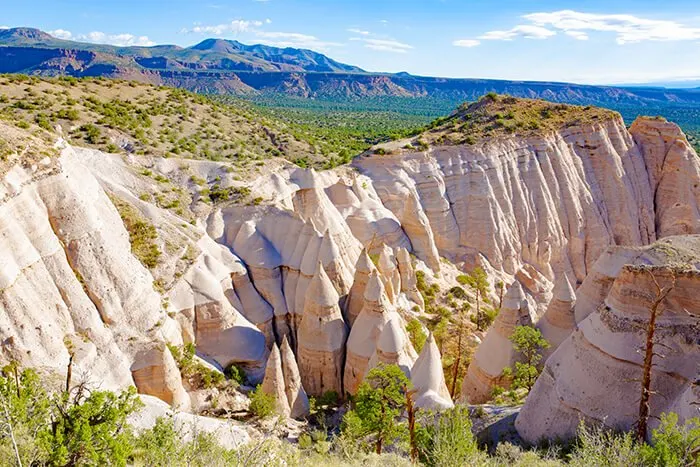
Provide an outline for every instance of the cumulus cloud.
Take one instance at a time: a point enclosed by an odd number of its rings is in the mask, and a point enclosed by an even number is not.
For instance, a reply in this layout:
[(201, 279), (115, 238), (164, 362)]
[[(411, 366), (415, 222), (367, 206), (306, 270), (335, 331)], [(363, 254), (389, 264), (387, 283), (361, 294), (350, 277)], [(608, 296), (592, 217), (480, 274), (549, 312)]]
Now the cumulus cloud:
[(489, 31), (478, 38), (482, 40), (505, 40), (509, 41), (521, 37), (529, 39), (546, 39), (555, 35), (556, 35), (556, 32), (541, 26), (531, 25), (519, 25), (509, 30), (499, 31)]
[(94, 31), (87, 34), (79, 35), (75, 37), (76, 40), (103, 44), (107, 44), (119, 46), (152, 46), (156, 44), (146, 36), (137, 36), (129, 33), (113, 34), (109, 34), (98, 31)]
[(395, 40), (389, 39), (361, 38), (356, 37), (349, 40), (362, 42), (366, 48), (377, 51), (396, 53), (406, 53), (414, 47), (412, 46)]
[(277, 32), (255, 31), (255, 35), (262, 44), (280, 47), (305, 48), (310, 49), (325, 50), (331, 47), (338, 46), (342, 46), (343, 44), (332, 42), (327, 42), (320, 39), (315, 36), (300, 33), (288, 32)]
[(62, 29), (55, 29), (57, 30), (48, 31), (48, 33), (52, 36), (60, 39), (69, 40), (73, 38), (73, 34), (70, 31)]
[(481, 44), (481, 41), (473, 39), (463, 39), (461, 40), (455, 40), (452, 44), (455, 46), (469, 48), (475, 47)]
[(524, 18), (539, 26), (548, 26), (568, 33), (573, 32), (580, 34), (587, 31), (608, 32), (614, 33), (618, 44), (638, 43), (644, 41), (672, 41), (695, 40), (700, 39), (700, 28), (690, 27), (676, 21), (648, 19), (626, 14), (596, 14), (586, 13), (570, 10), (526, 14)]
[(11, 27), (2, 25), (1, 27), (0, 25), (0, 30), (11, 29), (9, 28)]
[[(234, 20), (230, 22), (216, 25), (206, 25), (196, 24), (190, 29), (184, 29), (181, 31), (185, 33), (208, 34), (220, 36), (227, 34), (237, 34), (250, 31), (263, 25), (263, 21), (255, 20)], [(271, 22), (269, 19), (264, 22), (268, 24)]]

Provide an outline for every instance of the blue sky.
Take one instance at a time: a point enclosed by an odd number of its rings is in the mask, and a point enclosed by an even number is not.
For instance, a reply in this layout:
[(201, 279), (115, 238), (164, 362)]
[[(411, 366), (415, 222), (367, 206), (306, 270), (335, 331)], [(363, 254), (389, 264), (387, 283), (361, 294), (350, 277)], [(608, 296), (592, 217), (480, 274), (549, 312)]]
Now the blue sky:
[(567, 81), (589, 83), (629, 83), (700, 78), (700, 2), (696, 0), (668, 0), (663, 2), (643, 0), (587, 1), (467, 0), (234, 0), (122, 0), (118, 1), (0, 0), (0, 27), (35, 26), (65, 38), (120, 44), (173, 43), (187, 47), (209, 36), (236, 39), (243, 42), (310, 48), (371, 71), (406, 72), (432, 76)]

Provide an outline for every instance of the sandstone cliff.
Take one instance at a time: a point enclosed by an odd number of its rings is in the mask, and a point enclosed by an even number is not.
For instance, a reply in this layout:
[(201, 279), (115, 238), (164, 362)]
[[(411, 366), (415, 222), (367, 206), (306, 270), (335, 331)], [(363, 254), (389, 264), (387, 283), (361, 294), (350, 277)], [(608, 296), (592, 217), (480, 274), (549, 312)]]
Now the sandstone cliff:
[[(613, 247), (601, 257), (594, 268), (597, 272), (586, 278), (578, 293), (580, 299), (576, 305), (577, 327), (547, 361), (544, 369), (516, 421), (516, 427), (526, 441), (536, 442), (543, 438), (566, 438), (574, 435), (580, 420), (598, 423), (617, 429), (628, 430), (635, 424), (641, 388), (639, 381), (642, 370), (642, 361), (651, 302), (656, 298), (655, 278), (661, 287), (674, 286), (661, 305), (661, 312), (656, 325), (657, 352), (664, 356), (655, 358), (652, 376), (652, 416), (671, 410), (679, 414), (681, 420), (698, 415), (693, 405), (697, 403), (700, 354), (700, 308), (696, 296), (700, 283), (700, 236), (690, 236), (670, 237), (645, 248)], [(580, 305), (585, 308), (585, 313), (578, 313)]]

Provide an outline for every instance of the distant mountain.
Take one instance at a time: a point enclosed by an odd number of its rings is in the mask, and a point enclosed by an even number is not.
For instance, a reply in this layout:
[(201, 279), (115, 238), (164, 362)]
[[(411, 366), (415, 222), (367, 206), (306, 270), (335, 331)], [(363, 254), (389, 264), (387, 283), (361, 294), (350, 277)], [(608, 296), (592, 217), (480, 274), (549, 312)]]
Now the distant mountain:
[[(272, 47), (263, 45), (246, 45), (236, 41), (219, 39), (207, 39), (194, 46), (187, 48), (171, 45), (163, 45), (151, 47), (121, 47), (102, 44), (84, 43), (59, 39), (39, 30), (31, 28), (14, 28), (0, 31), (0, 46), (17, 49), (36, 48), (55, 51), (53, 55), (57, 58), (68, 55), (67, 51), (79, 51), (90, 52), (95, 55), (85, 55), (83, 65), (87, 70), (95, 59), (101, 64), (107, 63), (123, 68), (169, 70), (265, 71), (328, 72), (364, 72), (360, 68), (340, 63), (314, 51), (302, 49)], [(34, 67), (47, 71), (51, 69), (51, 64), (33, 63)], [(0, 62), (0, 68), (7, 68), (7, 64)], [(6, 55), (12, 50), (4, 50)]]
[(440, 100), (448, 108), (459, 102), (473, 100), (489, 92), (568, 103), (605, 106), (617, 109), (675, 105), (700, 107), (700, 89), (675, 89), (635, 86), (631, 87), (593, 86), (565, 83), (470, 79), (452, 79), (416, 76), (403, 72), (395, 74), (369, 73), (358, 67), (338, 62), (322, 54), (309, 50), (243, 44), (234, 40), (207, 39), (191, 47), (185, 48), (173, 45), (162, 45), (151, 47), (121, 47), (62, 40), (36, 29), (28, 28), (0, 30), (0, 73), (22, 73), (48, 76), (103, 77), (127, 79), (184, 88), (195, 92), (242, 95), (286, 96), (349, 101), (360, 99), (390, 97)]

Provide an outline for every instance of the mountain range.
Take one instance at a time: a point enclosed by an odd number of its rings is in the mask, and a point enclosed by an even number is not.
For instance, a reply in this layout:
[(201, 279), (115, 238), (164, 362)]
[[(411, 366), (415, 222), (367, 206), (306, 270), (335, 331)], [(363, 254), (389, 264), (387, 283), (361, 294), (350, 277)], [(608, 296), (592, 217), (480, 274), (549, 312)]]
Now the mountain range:
[(630, 87), (597, 86), (553, 82), (536, 82), (478, 79), (454, 79), (415, 76), (407, 73), (370, 73), (358, 67), (341, 63), (311, 50), (243, 44), (234, 40), (208, 39), (186, 49), (175, 45), (159, 45), (151, 47), (121, 47), (62, 40), (34, 28), (15, 28), (0, 31), (0, 72), (50, 76), (99, 77), (120, 78), (184, 88), (195, 92), (243, 95), (276, 95), (323, 99), (357, 99), (383, 97), (430, 98), (454, 103), (477, 98), (489, 92), (505, 93), (519, 97), (538, 98), (569, 103), (600, 105), (616, 107), (627, 105), (637, 106), (680, 105), (700, 106), (700, 88), (686, 89), (672, 89), (640, 86)]

